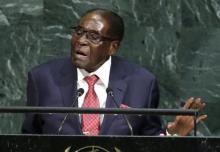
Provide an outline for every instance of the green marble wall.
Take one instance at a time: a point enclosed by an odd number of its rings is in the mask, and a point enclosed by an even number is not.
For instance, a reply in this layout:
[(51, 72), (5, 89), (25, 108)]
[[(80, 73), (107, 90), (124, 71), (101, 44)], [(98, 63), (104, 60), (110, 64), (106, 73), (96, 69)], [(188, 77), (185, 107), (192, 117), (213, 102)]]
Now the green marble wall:
[[(201, 135), (220, 135), (220, 122), (218, 122), (218, 115), (220, 108), (220, 76), (220, 0), (6, 0), (0, 0), (0, 102), (0, 106), (6, 106), (25, 105), (27, 71), (34, 66), (47, 61), (52, 58), (56, 58), (62, 56), (66, 56), (70, 54), (70, 40), (71, 36), (69, 26), (73, 24), (77, 24), (77, 20), (86, 10), (98, 7), (108, 8), (114, 10), (124, 18), (126, 30), (124, 39), (118, 55), (126, 57), (135, 62), (140, 64), (149, 69), (158, 77), (160, 83), (161, 97), (161, 107), (166, 108), (179, 107), (181, 102), (191, 96), (201, 97), (208, 103), (204, 111), (209, 116), (208, 120), (200, 124), (199, 129)], [(22, 115), (16, 114), (1, 114), (0, 133), (19, 133), (22, 120)], [(164, 122), (172, 118), (165, 118)]]

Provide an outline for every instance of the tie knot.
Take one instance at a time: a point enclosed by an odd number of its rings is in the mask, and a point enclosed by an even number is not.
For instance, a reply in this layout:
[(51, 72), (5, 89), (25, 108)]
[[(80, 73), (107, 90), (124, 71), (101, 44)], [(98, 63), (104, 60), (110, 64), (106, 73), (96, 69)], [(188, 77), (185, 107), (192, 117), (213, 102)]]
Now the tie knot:
[(87, 76), (84, 78), (87, 83), (89, 86), (90, 88), (90, 86), (94, 86), (94, 85), (97, 81), (98, 80), (98, 76), (94, 75), (90, 75), (92, 76)]

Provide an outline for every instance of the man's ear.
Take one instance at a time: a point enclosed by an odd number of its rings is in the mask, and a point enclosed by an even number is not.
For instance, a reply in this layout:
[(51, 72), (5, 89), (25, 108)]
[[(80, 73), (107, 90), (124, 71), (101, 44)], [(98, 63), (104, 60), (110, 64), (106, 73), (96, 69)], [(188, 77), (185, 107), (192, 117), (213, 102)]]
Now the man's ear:
[(110, 45), (110, 48), (109, 55), (112, 55), (116, 53), (119, 48), (120, 44), (120, 42), (118, 41), (112, 41)]

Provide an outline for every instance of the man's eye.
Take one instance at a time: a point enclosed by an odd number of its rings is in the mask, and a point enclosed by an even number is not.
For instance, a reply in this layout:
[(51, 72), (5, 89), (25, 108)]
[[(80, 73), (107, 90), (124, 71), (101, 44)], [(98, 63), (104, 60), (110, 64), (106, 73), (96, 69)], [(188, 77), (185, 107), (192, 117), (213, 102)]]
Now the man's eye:
[(81, 29), (76, 29), (75, 32), (77, 35), (82, 35), (83, 34), (83, 30)]
[(100, 35), (96, 33), (91, 32), (89, 33), (88, 34), (89, 38), (93, 40), (97, 40), (100, 39)]

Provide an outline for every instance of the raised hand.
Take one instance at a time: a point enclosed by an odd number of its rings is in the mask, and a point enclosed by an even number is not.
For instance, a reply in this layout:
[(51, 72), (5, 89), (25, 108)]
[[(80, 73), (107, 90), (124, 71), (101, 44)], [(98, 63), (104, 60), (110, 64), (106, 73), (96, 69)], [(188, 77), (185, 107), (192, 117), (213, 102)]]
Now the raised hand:
[[(167, 130), (169, 134), (176, 134), (181, 136), (185, 136), (187, 135), (193, 130), (194, 126), (194, 117), (192, 116), (176, 116), (174, 121), (173, 122), (169, 122), (167, 126)], [(197, 109), (198, 111), (202, 110), (205, 106), (205, 103), (202, 103), (200, 98), (195, 99), (195, 101), (193, 97), (191, 97), (186, 101), (184, 107), (183, 105), (183, 109)], [(196, 123), (198, 123), (206, 119), (207, 117), (207, 115), (202, 115), (198, 117), (197, 116)]]

